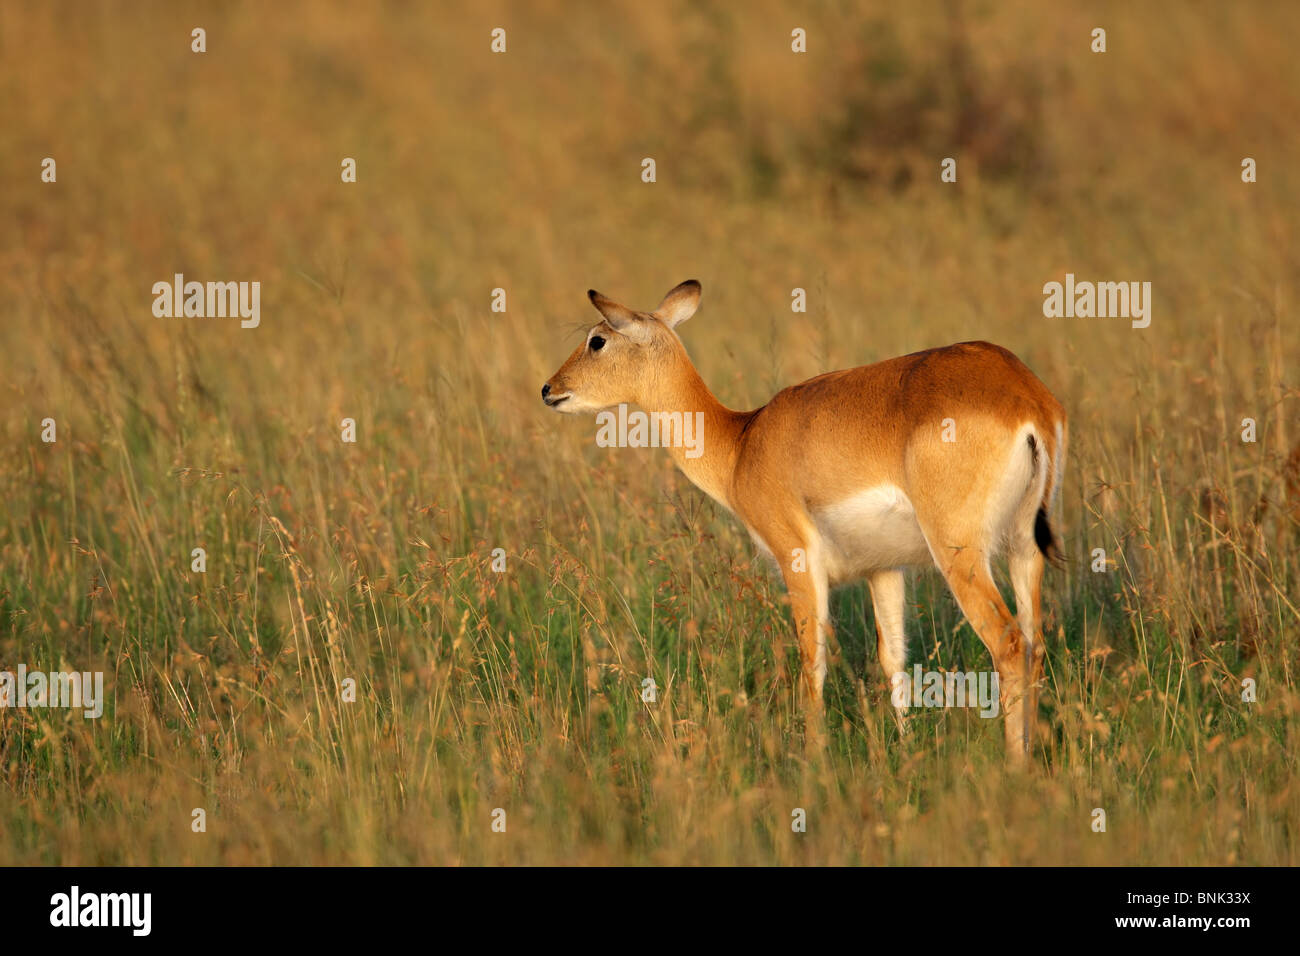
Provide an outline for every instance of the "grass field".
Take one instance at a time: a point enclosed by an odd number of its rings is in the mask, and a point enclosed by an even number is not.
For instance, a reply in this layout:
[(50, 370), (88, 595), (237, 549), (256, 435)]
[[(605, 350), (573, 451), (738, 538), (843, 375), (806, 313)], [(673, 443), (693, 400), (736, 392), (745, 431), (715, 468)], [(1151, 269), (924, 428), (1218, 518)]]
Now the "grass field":
[[(1286, 498), (1287, 457), (1300, 440), (1297, 211), (1300, 198), (1300, 10), (1288, 4), (1162, 2), (1061, 10), (1030, 2), (800, 5), (730, 4), (411, 4), (19, 4), (0, 7), (0, 303), (0, 435), (0, 669), (104, 671), (107, 702), (100, 720), (65, 710), (0, 708), (0, 863), (709, 864), (1295, 864), (1300, 856), (1300, 500)], [(687, 277), (703, 282), (704, 306), (680, 333), (706, 381), (731, 408), (750, 408), (807, 376), (960, 340), (987, 338), (1019, 354), (1067, 407), (1072, 435), (1059, 516), (1069, 566), (1046, 577), (1047, 671), (1033, 771), (1021, 778), (1003, 771), (1001, 726), (958, 709), (917, 712), (900, 740), (879, 668), (865, 588), (836, 593), (826, 750), (805, 746), (795, 646), (782, 586), (741, 527), (675, 471), (664, 451), (596, 447), (594, 420), (556, 417), (537, 391), (598, 318), (584, 298), (589, 286), (642, 309)], [(910, 660), (934, 669), (988, 669), (988, 655), (935, 572), (908, 577)], [(1065, 277), (1152, 282), (1152, 321), (1044, 317), (1042, 287)], [(261, 283), (261, 320), (154, 317), (152, 285), (173, 277)], [(958, 182), (940, 183), (942, 158), (957, 158)], [(507, 29), (507, 52), (490, 52), (492, 28)], [(807, 54), (790, 52), (794, 27), (807, 30)], [(1107, 52), (1089, 51), (1094, 27), (1107, 29)], [(793, 288), (807, 289), (807, 313), (790, 311)], [(1257, 160), (1258, 182), (1242, 183), (1242, 158)], [(357, 182), (340, 182), (343, 157), (356, 159)], [(57, 160), (57, 182), (41, 182), (43, 158)]]

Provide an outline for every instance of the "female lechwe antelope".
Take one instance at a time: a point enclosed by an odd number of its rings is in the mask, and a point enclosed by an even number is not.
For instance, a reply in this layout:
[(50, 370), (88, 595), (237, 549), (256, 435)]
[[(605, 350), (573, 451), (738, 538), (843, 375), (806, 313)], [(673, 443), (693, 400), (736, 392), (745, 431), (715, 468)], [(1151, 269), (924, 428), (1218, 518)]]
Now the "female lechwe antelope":
[[(826, 667), (829, 588), (865, 576), (875, 612), (879, 658), (890, 683), (905, 679), (904, 567), (936, 564), (996, 664), (1009, 757), (1017, 761), (1030, 749), (1044, 651), (1040, 624), (1040, 588), (1045, 559), (1059, 553), (1047, 516), (1060, 480), (1066, 440), (1065, 411), (1040, 380), (1008, 350), (985, 342), (961, 343), (819, 376), (785, 389), (757, 411), (731, 411), (717, 400), (698, 375), (674, 329), (695, 314), (702, 290), (693, 279), (674, 288), (653, 313), (635, 312), (591, 290), (589, 298), (604, 318), (541, 390), (544, 403), (560, 412), (589, 412), (632, 402), (653, 413), (703, 413), (702, 443), (692, 448), (672, 447), (677, 466), (702, 490), (740, 517), (757, 543), (777, 560), (788, 588), (811, 710), (819, 714)], [(991, 559), (1006, 548), (1019, 619), (1013, 619), (991, 576)]]

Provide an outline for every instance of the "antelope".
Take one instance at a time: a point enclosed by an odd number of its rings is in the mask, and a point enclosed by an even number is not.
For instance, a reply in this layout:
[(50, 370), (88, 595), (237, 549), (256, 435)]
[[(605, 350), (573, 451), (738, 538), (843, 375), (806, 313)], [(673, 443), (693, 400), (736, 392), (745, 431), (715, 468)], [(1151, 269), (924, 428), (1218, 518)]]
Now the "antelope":
[[(703, 412), (703, 447), (694, 458), (670, 446), (675, 464), (697, 487), (741, 520), (760, 549), (777, 562), (787, 589), (799, 650), (807, 712), (820, 721), (828, 637), (832, 632), (828, 609), (830, 588), (865, 577), (874, 610), (878, 657), (892, 689), (905, 680), (904, 569), (937, 565), (965, 617), (989, 650), (996, 669), (1009, 763), (1022, 765), (1031, 748), (1044, 655), (1041, 627), (1041, 584), (1046, 560), (1059, 565), (1062, 551), (1048, 519), (1062, 476), (1067, 433), (1065, 410), (1044, 384), (1009, 350), (984, 341), (964, 342), (825, 374), (786, 388), (756, 411), (733, 411), (722, 404), (701, 379), (675, 330), (699, 308), (702, 286), (690, 279), (671, 290), (653, 312), (636, 312), (592, 290), (587, 295), (603, 319), (541, 389), (544, 404), (561, 413), (589, 413), (630, 402), (653, 414)], [(1018, 613), (1013, 617), (993, 581), (992, 560), (1005, 552)], [(907, 703), (891, 693), (901, 721)]]

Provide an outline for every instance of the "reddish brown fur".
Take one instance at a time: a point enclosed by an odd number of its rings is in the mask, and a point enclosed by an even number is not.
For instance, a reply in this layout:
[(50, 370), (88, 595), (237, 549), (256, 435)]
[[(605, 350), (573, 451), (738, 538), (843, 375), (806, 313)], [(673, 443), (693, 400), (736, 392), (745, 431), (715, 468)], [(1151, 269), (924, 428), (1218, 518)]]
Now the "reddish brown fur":
[[(828, 621), (826, 590), (838, 581), (867, 576), (879, 619), (901, 620), (902, 587), (897, 568), (840, 561), (817, 524), (828, 511), (868, 489), (898, 489), (905, 494), (929, 551), (968, 619), (990, 651), (999, 672), (1009, 756), (1018, 760), (1029, 750), (1042, 662), (1040, 587), (1045, 547), (1034, 540), (1037, 509), (1050, 509), (1064, 452), (1066, 421), (1061, 404), (1014, 354), (988, 342), (968, 342), (919, 352), (867, 366), (824, 374), (781, 391), (763, 408), (741, 413), (722, 406), (699, 377), (672, 328), (692, 315), (699, 300), (698, 282), (676, 287), (654, 313), (637, 313), (592, 292), (590, 298), (606, 319), (591, 332), (609, 340), (599, 352), (580, 346), (549, 381), (543, 397), (563, 411), (592, 411), (627, 401), (650, 411), (702, 411), (706, 438), (701, 457), (688, 459), (681, 448), (670, 450), (681, 470), (704, 491), (736, 513), (782, 567), (801, 648), (809, 707), (820, 711)], [(1011, 572), (1016, 587), (1019, 623), (1011, 614), (991, 578), (990, 567), (1002, 534), (1009, 536)], [(1043, 484), (1038, 497), (1001, 497), (1017, 454), (1033, 466), (1031, 487)], [(900, 632), (890, 642), (882, 632), (879, 642), (887, 675), (902, 665), (906, 647)], [(811, 555), (812, 573), (801, 573), (788, 558), (799, 549)], [(944, 420), (953, 420), (958, 441), (943, 441)], [(1027, 435), (1023, 448), (1012, 439)]]

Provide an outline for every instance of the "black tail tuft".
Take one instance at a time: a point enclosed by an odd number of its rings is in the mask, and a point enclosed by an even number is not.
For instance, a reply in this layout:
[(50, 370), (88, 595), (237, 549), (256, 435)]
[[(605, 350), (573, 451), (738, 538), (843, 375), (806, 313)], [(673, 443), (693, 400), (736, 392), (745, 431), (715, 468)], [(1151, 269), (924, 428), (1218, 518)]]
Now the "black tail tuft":
[(1059, 544), (1050, 526), (1045, 507), (1040, 507), (1036, 514), (1034, 529), (1035, 541), (1039, 549), (1050, 564), (1059, 568), (1064, 566), (1064, 557)]

